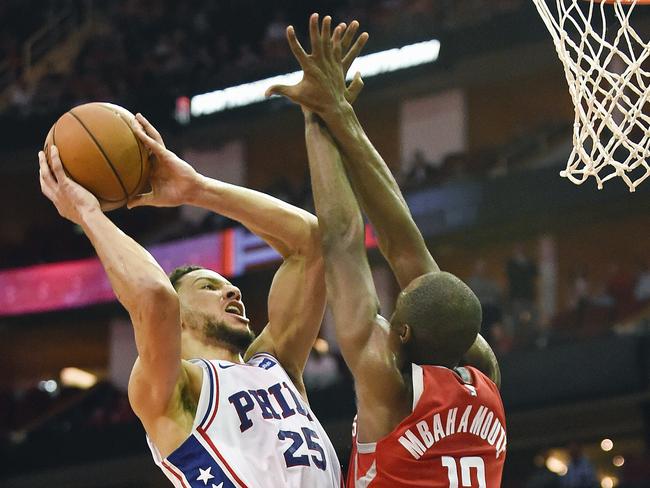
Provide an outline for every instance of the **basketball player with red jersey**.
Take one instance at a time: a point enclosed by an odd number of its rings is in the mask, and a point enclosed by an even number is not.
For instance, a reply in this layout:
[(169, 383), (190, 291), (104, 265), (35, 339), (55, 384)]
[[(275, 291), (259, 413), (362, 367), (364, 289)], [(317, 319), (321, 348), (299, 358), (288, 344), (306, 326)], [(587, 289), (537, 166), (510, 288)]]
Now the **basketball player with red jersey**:
[[(303, 69), (303, 80), (295, 86), (273, 86), (268, 93), (283, 95), (302, 105), (306, 118), (306, 137), (315, 204), (321, 230), (328, 298), (334, 315), (337, 337), (344, 357), (354, 377), (358, 408), (348, 478), (348, 488), (445, 487), (500, 487), (506, 448), (505, 414), (498, 390), (499, 370), (493, 352), (478, 333), (482, 313), (477, 298), (463, 282), (450, 273), (442, 272), (428, 251), (391, 173), (365, 134), (346, 98), (345, 78), (340, 65), (341, 52), (339, 27), (330, 39), (330, 19), (326, 17), (320, 30), (316, 14), (310, 20), (311, 54), (305, 54), (291, 27), (287, 31), (288, 43)], [(364, 225), (355, 192), (376, 229), (381, 248), (402, 288), (390, 322), (378, 314), (378, 302), (364, 247)]]

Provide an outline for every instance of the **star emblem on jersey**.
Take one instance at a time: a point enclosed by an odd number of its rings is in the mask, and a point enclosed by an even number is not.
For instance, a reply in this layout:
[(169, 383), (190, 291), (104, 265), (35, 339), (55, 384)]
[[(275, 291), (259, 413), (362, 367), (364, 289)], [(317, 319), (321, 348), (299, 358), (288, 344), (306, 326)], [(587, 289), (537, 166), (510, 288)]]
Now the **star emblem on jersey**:
[(223, 482), (222, 482), (218, 485), (212, 484), (212, 488), (223, 488)]
[[(199, 468), (200, 474), (198, 478), (197, 477), (197, 481), (203, 481), (204, 485), (207, 485), (208, 481), (214, 477), (211, 473), (211, 467), (208, 467), (206, 470)], [(211, 486), (215, 486), (214, 484)]]

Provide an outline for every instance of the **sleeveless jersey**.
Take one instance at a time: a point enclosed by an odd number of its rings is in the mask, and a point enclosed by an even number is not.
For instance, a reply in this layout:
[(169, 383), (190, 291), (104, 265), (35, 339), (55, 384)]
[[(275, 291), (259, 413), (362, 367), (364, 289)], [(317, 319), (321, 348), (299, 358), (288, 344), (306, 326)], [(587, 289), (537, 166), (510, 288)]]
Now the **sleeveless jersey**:
[(353, 429), (353, 445), (348, 474), (348, 488), (458, 488), (462, 487), (481, 488), (500, 488), (506, 448), (505, 414), (498, 388), (489, 378), (473, 367), (458, 368), (454, 370), (437, 366), (420, 366), (412, 364), (413, 400), (412, 412), (390, 433), (375, 443), (359, 443), (356, 439), (356, 420)]
[(325, 487), (340, 488), (342, 484), (340, 465), (333, 447), (326, 433), (277, 360), (271, 355), (262, 353), (254, 355), (245, 365), (222, 360), (192, 360), (203, 368), (202, 386), (192, 431), (187, 439), (172, 453), (163, 459), (151, 440), (147, 439), (155, 461), (176, 488), (230, 488)]

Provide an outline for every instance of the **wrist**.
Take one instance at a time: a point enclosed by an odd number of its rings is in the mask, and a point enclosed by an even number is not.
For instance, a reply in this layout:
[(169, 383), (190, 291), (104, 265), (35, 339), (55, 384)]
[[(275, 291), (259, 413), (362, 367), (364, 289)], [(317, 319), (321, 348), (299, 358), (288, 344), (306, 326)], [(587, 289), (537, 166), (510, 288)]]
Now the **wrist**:
[(198, 207), (205, 207), (201, 204), (206, 201), (206, 196), (214, 197), (221, 183), (220, 181), (203, 175), (197, 172), (195, 177), (192, 181), (191, 190), (187, 192), (187, 199), (186, 204)]
[(199, 201), (207, 185), (209, 178), (197, 172), (191, 178), (187, 180), (187, 190), (183, 192), (185, 196), (184, 204), (195, 205), (197, 201)]
[(353, 106), (345, 100), (338, 103), (332, 104), (321, 114), (321, 117), (329, 127), (345, 126), (354, 116)]
[(102, 217), (106, 217), (99, 206), (90, 206), (79, 210), (79, 221), (75, 222), (83, 229), (86, 234), (88, 231), (92, 226), (96, 222)]

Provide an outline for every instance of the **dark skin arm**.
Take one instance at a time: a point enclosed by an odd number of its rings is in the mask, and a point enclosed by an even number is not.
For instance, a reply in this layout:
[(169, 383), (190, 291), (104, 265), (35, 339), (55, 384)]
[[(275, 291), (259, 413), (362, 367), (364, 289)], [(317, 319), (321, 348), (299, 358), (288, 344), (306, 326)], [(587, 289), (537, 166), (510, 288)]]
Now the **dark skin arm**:
[[(426, 247), (424, 239), (414, 221), (398, 186), (388, 167), (367, 137), (351, 105), (344, 95), (345, 82), (340, 65), (340, 48), (322, 33), (319, 37), (318, 17), (315, 13), (310, 19), (310, 34), (312, 38), (312, 52), (309, 56), (299, 44), (292, 29), (288, 29), (287, 36), (292, 51), (303, 69), (303, 79), (297, 86), (273, 86), (268, 92), (283, 95), (322, 117), (338, 144), (353, 188), (377, 233), (380, 250), (389, 263), (402, 289), (414, 279), (424, 274), (441, 270)], [(493, 352), (480, 335), (463, 359), (468, 364), (474, 365), (499, 385), (500, 379), (499, 367)]]
[(390, 333), (389, 324), (379, 313), (378, 301), (367, 258), (364, 242), (364, 225), (360, 209), (346, 175), (337, 147), (328, 132), (314, 117), (307, 113), (305, 130), (315, 207), (319, 220), (324, 261), (327, 296), (333, 313), (337, 338), (344, 358), (354, 378), (357, 398), (358, 426), (358, 439), (363, 442), (375, 441), (388, 433), (404, 418), (409, 414), (411, 399), (408, 381), (402, 375), (397, 356), (391, 347), (391, 340), (397, 340), (394, 333)]

